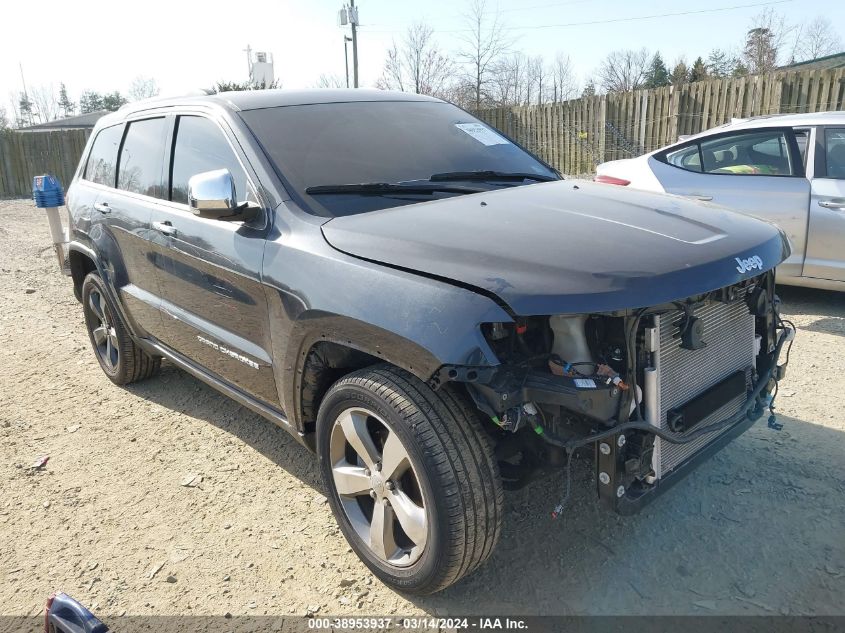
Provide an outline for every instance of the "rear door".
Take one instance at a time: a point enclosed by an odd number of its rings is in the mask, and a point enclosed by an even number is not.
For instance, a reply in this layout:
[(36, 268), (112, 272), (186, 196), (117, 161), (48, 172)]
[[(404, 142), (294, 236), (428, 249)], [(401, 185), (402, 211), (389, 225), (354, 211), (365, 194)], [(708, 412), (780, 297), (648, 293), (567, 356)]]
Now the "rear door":
[(266, 237), (271, 217), (266, 205), (258, 218), (248, 223), (206, 219), (192, 214), (187, 203), (188, 182), (191, 177), (203, 172), (225, 168), (233, 175), (237, 198), (260, 203), (253, 177), (234, 137), (223, 122), (200, 115), (182, 115), (175, 118), (170, 143), (168, 203), (153, 211), (152, 228), (159, 233), (155, 240), (164, 327), (159, 340), (212, 373), (271, 406), (279, 406), (271, 359), (268, 308), (260, 273)]
[(786, 232), (793, 249), (791, 256), (779, 267), (779, 273), (786, 276), (801, 276), (805, 256), (810, 185), (805, 176), (804, 165), (794, 131), (790, 128), (757, 128), (748, 130), (725, 132), (694, 140), (658, 153), (651, 159), (652, 169), (667, 192), (716, 203), (773, 222)]
[[(164, 138), (161, 133), (162, 128), (154, 122), (131, 121), (104, 128), (98, 132), (80, 179), (73, 188), (73, 196), (69, 202), (76, 230), (86, 235), (92, 244), (109, 278), (108, 282), (115, 290), (123, 312), (137, 335), (145, 336), (157, 330), (161, 322), (158, 306), (158, 290), (154, 268), (149, 257), (149, 234), (151, 209), (147, 196), (128, 192), (125, 186), (131, 172), (135, 182), (144, 182), (146, 187), (160, 188)], [(122, 167), (123, 177), (118, 176)]]
[(155, 336), (161, 331), (160, 290), (157, 282), (156, 263), (151, 250), (152, 233), (150, 225), (153, 209), (164, 197), (164, 161), (168, 122), (164, 116), (131, 120), (127, 122), (118, 157), (116, 187), (97, 202), (101, 212), (106, 212), (123, 257), (126, 276), (118, 274), (115, 283), (121, 299), (136, 327), (136, 333), (142, 337)]
[(816, 129), (816, 148), (817, 158), (814, 162), (816, 170), (811, 182), (812, 193), (810, 204), (810, 213), (806, 260), (804, 268), (804, 276), (845, 282), (845, 128), (826, 127)]

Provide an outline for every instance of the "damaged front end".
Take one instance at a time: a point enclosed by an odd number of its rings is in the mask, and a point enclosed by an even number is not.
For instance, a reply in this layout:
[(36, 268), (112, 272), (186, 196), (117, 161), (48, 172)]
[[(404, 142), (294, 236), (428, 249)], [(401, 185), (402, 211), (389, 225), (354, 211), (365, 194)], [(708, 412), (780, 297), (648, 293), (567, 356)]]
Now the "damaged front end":
[[(777, 364), (782, 347), (794, 337), (794, 331), (778, 315), (773, 270), (759, 276), (719, 290), (657, 306), (606, 313), (535, 316), (504, 323), (483, 323), (482, 331), (501, 364), (493, 367), (444, 366), (432, 380), (434, 388), (447, 381), (464, 382), (478, 409), (492, 421), (502, 475), (507, 487), (520, 487), (545, 468), (565, 467), (568, 497), (570, 459), (576, 450), (593, 448), (599, 497), (610, 509), (630, 515), (760, 418), (772, 405), (772, 397), (786, 368)], [(777, 426), (772, 415), (769, 426)]]

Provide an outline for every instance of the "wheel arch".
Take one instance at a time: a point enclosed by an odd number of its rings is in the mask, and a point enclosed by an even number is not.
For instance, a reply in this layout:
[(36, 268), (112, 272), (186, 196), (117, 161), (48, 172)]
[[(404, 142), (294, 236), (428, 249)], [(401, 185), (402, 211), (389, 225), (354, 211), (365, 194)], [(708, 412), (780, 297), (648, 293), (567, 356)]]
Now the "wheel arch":
[(300, 319), (294, 324), (288, 348), (288, 357), (284, 365), (287, 372), (294, 374), (284, 381), (287, 391), (283, 399), (288, 405), (286, 409), (299, 431), (313, 436), (318, 410), (323, 397), (332, 384), (346, 375), (368, 366), (386, 363), (410, 372), (421, 380), (428, 381), (443, 363), (429, 350), (415, 342), (377, 326), (339, 315), (312, 315), (308, 318)]
[(68, 250), (68, 257), (75, 296), (80, 302), (82, 296), (81, 292), (84, 279), (90, 272), (98, 272), (102, 278), (103, 274), (102, 269), (95, 252), (77, 243), (71, 243)]

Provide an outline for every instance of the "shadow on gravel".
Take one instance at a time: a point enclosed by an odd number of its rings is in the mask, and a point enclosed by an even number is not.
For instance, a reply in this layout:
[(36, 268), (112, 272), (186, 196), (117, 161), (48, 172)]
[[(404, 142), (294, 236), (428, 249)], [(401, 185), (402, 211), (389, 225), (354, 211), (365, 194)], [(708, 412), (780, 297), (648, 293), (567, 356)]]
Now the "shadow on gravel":
[(777, 293), (783, 301), (783, 312), (788, 315), (802, 315), (845, 318), (845, 292), (839, 292), (788, 286), (777, 286)]
[(237, 437), (267, 458), (319, 492), (324, 493), (315, 456), (284, 430), (218, 392), (192, 376), (171, 365), (165, 361), (159, 376), (151, 380), (127, 386), (127, 390), (136, 395), (178, 412), (204, 420), (226, 432)]
[[(507, 510), (501, 540), (490, 561), (473, 575), (438, 595), (425, 597), (404, 596), (426, 611), (438, 615), (479, 614), (813, 614), (818, 615), (844, 613), (840, 598), (845, 584), (845, 483), (841, 465), (845, 449), (845, 433), (781, 415), (784, 431), (766, 429), (765, 419), (636, 516), (623, 518), (605, 510), (597, 504), (591, 459), (573, 460), (573, 495), (561, 519), (552, 520), (549, 513), (564, 491), (562, 472), (506, 496)], [(282, 430), (169, 365), (158, 379), (130, 388), (136, 395), (204, 420), (237, 437), (308, 485), (323, 493), (314, 456)]]
[(845, 449), (845, 433), (781, 415), (784, 431), (769, 430), (764, 419), (633, 518), (616, 516), (597, 505), (592, 465), (583, 459), (573, 471), (573, 496), (562, 518), (553, 521), (549, 513), (563, 492), (563, 476), (549, 477), (507, 497), (508, 511), (500, 543), (489, 562), (479, 572), (441, 594), (412, 600), (423, 609), (439, 614), (479, 613), (554, 614), (793, 614), (845, 614), (840, 597), (845, 586), (845, 478), (841, 465)]

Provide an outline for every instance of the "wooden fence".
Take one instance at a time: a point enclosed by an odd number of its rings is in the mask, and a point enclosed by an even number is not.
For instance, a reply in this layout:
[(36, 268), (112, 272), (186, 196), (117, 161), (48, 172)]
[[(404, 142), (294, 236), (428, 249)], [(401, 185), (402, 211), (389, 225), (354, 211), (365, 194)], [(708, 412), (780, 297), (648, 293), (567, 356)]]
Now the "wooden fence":
[[(699, 82), (680, 86), (588, 97), (555, 104), (487, 109), (478, 113), (479, 117), (507, 134), (566, 174), (589, 174), (601, 162), (640, 155), (676, 141), (679, 135), (696, 133), (726, 122), (735, 117), (845, 109), (845, 69), (799, 71)], [(69, 184), (90, 132), (86, 129), (48, 132), (0, 132), (0, 197), (30, 196), (32, 176), (44, 173), (57, 175), (65, 187)]]
[(802, 113), (845, 109), (845, 69), (797, 71), (726, 79), (715, 79), (680, 86), (588, 97), (554, 104), (487, 109), (477, 113), (479, 117), (508, 135), (566, 174), (589, 174), (600, 162), (637, 156), (677, 141), (679, 135), (693, 134), (727, 122), (734, 118), (784, 113)]
[(9, 197), (26, 197), (31, 195), (32, 180), (33, 176), (49, 173), (58, 177), (65, 188), (69, 185), (85, 146), (90, 130), (72, 130), (34, 132), (0, 131), (0, 198)]

